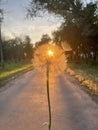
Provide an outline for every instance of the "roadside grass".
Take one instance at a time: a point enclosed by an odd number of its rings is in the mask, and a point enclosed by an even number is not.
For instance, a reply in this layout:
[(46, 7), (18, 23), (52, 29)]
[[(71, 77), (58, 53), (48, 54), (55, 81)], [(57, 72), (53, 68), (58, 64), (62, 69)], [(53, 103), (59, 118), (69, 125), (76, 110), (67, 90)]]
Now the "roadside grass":
[(81, 85), (87, 89), (88, 89), (89, 92), (93, 95), (94, 95), (98, 96), (98, 66), (94, 66), (85, 64), (81, 64), (69, 63), (68, 65), (67, 72), (71, 74), (70, 75), (74, 76), (77, 80), (78, 78), (78, 80), (81, 84)]
[(16, 77), (20, 74), (29, 70), (33, 69), (33, 66), (31, 62), (22, 61), (20, 62), (9, 62), (5, 63), (5, 65), (4, 69), (1, 69), (0, 67), (0, 87), (1, 87), (10, 80)]

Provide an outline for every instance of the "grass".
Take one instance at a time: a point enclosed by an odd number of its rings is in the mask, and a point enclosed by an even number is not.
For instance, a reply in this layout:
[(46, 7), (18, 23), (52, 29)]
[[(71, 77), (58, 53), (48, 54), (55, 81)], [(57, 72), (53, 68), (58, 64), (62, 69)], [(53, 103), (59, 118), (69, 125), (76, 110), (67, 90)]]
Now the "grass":
[(82, 86), (84, 86), (93, 94), (98, 96), (98, 66), (94, 66), (85, 64), (79, 64), (69, 63), (67, 71), (68, 72), (72, 75), (77, 79), (78, 79)]
[(0, 67), (0, 88), (2, 86), (10, 80), (14, 78), (18, 75), (22, 73), (27, 71), (28, 70), (32, 69), (32, 63), (31, 62), (27, 62), (23, 61), (21, 62), (9, 62), (5, 63), (5, 65), (4, 69), (1, 69)]

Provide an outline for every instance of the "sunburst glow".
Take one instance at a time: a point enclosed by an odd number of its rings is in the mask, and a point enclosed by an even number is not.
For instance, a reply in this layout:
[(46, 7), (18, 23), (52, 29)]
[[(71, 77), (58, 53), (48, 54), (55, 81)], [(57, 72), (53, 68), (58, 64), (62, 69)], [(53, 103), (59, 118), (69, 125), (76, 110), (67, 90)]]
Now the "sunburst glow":
[(34, 61), (34, 67), (42, 71), (44, 71), (46, 67), (47, 61), (49, 61), (50, 65), (49, 64), (50, 68), (50, 71), (56, 73), (64, 71), (64, 70), (66, 67), (66, 63), (67, 59), (64, 53), (63, 54), (64, 50), (62, 50), (59, 46), (51, 44), (45, 44), (40, 46), (36, 49), (36, 50), (34, 54), (34, 58), (33, 63)]
[(53, 56), (54, 54), (55, 53), (51, 50), (48, 50), (48, 54), (49, 56)]

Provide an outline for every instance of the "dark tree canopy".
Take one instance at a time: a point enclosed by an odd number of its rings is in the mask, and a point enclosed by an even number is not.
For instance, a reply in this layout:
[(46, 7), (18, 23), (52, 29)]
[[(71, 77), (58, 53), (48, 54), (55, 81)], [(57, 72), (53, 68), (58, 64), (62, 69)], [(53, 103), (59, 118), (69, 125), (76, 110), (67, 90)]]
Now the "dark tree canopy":
[(41, 45), (49, 43), (51, 40), (50, 36), (47, 34), (43, 34), (40, 41), (36, 42), (35, 45), (37, 47)]
[(73, 58), (78, 60), (81, 58), (81, 54), (85, 59), (87, 62), (89, 58), (90, 59), (94, 59), (96, 62), (96, 58), (98, 53), (98, 3), (94, 2), (90, 2), (85, 4), (84, 5), (83, 0), (31, 0), (30, 6), (29, 6), (28, 10), (28, 14), (32, 17), (38, 16), (43, 12), (47, 11), (56, 15), (61, 16), (63, 17), (64, 21), (61, 25), (58, 30), (53, 32), (53, 39), (57, 44), (61, 45), (62, 42), (66, 42), (67, 41), (71, 47), (73, 51), (72, 55), (75, 57)]
[(53, 13), (57, 15), (61, 15), (61, 16), (66, 18), (67, 16), (67, 14), (74, 12), (72, 11), (77, 12), (77, 9), (80, 8), (81, 8), (82, 4), (80, 0), (31, 0), (30, 7), (31, 8), (28, 8), (29, 13), (31, 16), (35, 16), (39, 14), (41, 10), (42, 11), (48, 10), (50, 12), (48, 13)]

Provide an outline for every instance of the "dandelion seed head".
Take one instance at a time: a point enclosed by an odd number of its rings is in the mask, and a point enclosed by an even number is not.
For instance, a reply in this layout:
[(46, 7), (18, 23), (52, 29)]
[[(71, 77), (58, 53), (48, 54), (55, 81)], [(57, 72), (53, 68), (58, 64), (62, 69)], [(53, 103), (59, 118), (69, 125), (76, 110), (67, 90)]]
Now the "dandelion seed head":
[(34, 54), (34, 59), (33, 61), (35, 69), (36, 67), (39, 71), (43, 71), (42, 72), (46, 70), (46, 65), (48, 60), (50, 64), (49, 66), (51, 74), (53, 72), (60, 73), (65, 70), (65, 69), (67, 65), (67, 59), (64, 53), (64, 49), (63, 51), (58, 45), (49, 44), (45, 44), (40, 46), (36, 49), (36, 50)]

